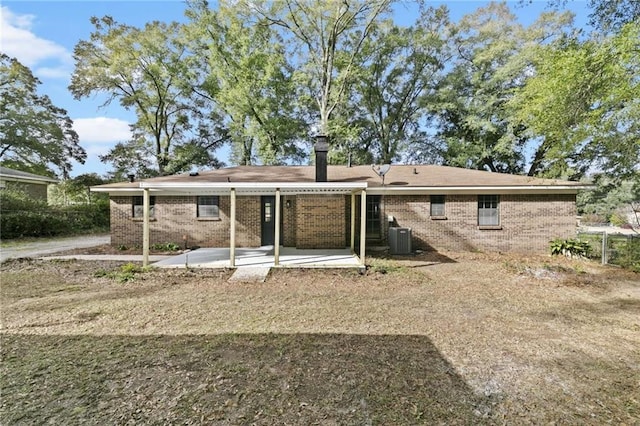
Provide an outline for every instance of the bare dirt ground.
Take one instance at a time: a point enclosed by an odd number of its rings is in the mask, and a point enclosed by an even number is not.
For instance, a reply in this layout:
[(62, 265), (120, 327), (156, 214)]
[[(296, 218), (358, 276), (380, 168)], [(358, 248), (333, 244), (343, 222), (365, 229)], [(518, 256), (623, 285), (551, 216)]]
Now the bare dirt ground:
[(12, 261), (1, 265), (1, 423), (130, 424), (167, 423), (196, 424), (560, 424), (640, 424), (640, 275), (588, 262), (553, 258), (460, 253), (428, 254), (400, 259), (372, 259), (366, 275), (344, 270), (274, 270), (263, 284), (228, 284), (229, 270), (155, 270), (131, 273), (134, 279), (121, 283), (122, 269), (117, 263), (69, 261)]

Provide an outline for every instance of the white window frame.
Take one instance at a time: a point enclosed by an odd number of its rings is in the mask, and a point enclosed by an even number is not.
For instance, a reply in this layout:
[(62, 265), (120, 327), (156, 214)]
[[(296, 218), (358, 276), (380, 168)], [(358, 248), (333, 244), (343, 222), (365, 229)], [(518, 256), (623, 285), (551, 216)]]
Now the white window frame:
[(430, 195), (430, 217), (446, 217), (446, 195)]
[(500, 199), (499, 195), (478, 195), (478, 226), (500, 226)]
[[(197, 196), (197, 218), (212, 218), (216, 219), (220, 217), (219, 214), (219, 196)], [(212, 201), (206, 203), (203, 201)]]

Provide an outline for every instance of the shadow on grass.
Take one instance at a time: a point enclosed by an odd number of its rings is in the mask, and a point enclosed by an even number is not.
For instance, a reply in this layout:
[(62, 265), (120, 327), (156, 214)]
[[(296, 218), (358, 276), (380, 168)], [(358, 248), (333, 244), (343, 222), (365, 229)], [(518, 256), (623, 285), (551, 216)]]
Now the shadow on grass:
[(391, 254), (388, 252), (373, 252), (369, 254), (368, 253), (369, 259), (398, 261), (403, 262), (404, 267), (418, 268), (426, 266), (430, 266), (447, 263), (457, 263), (457, 261), (440, 252), (439, 252), (431, 248), (425, 251), (417, 252), (406, 255)]
[(419, 423), (478, 424), (488, 421), (481, 416), (490, 414), (492, 402), (474, 394), (426, 336), (392, 336), (321, 334), (284, 334), (173, 336), (41, 336), (4, 334), (2, 338), (1, 353), (2, 419), (7, 424), (119, 424), (129, 422), (137, 424), (159, 423), (202, 424), (415, 424)]

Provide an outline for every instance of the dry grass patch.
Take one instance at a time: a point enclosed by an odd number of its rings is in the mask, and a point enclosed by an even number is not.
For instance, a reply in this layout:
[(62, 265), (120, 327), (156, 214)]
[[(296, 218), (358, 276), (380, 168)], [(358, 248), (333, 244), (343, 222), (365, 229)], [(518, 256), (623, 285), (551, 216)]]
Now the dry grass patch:
[(365, 276), (349, 270), (273, 270), (264, 284), (230, 284), (230, 270), (153, 270), (136, 274), (134, 281), (120, 283), (95, 271), (117, 271), (119, 264), (87, 262), (11, 262), (1, 265), (3, 418), (28, 423), (67, 418), (79, 423), (111, 419), (134, 419), (138, 423), (190, 423), (389, 424), (444, 423), (450, 424), (501, 423), (637, 424), (640, 413), (640, 284), (638, 275), (592, 263), (562, 259), (466, 253), (427, 254), (399, 259), (374, 259)]

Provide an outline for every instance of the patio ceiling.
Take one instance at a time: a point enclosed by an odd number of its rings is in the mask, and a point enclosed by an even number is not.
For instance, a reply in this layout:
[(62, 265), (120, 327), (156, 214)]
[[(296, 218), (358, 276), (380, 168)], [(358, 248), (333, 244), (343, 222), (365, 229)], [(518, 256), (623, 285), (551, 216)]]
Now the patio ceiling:
[(230, 195), (232, 188), (239, 195), (273, 195), (278, 189), (282, 195), (299, 194), (350, 194), (367, 188), (367, 182), (314, 182), (310, 183), (272, 182), (190, 182), (183, 183), (170, 182), (140, 182), (140, 190), (148, 189), (151, 193), (155, 193), (187, 195), (191, 194), (196, 195), (208, 194), (215, 195)]

